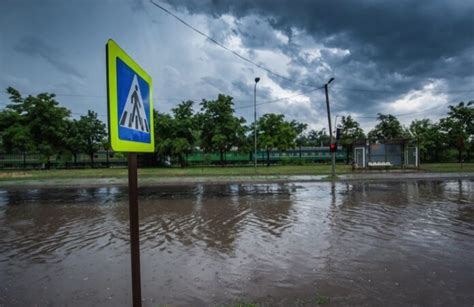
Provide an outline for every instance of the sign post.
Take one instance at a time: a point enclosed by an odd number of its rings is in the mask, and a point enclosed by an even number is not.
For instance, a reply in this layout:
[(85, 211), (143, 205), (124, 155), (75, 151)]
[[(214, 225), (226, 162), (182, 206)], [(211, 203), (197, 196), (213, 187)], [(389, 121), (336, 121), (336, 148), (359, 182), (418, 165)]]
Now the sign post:
[(128, 178), (129, 200), (130, 237), (131, 249), (131, 263), (132, 283), (133, 305), (134, 307), (141, 306), (141, 281), (140, 258), (139, 235), (139, 223), (138, 200), (137, 175), (137, 153), (128, 153)]
[(106, 45), (108, 114), (109, 139), (112, 149), (117, 152), (128, 152), (128, 177), (131, 260), (133, 307), (141, 306), (141, 290), (139, 236), (139, 220), (137, 174), (137, 152), (154, 152), (154, 131), (152, 93), (152, 79), (140, 66), (117, 45), (113, 40), (109, 40)]

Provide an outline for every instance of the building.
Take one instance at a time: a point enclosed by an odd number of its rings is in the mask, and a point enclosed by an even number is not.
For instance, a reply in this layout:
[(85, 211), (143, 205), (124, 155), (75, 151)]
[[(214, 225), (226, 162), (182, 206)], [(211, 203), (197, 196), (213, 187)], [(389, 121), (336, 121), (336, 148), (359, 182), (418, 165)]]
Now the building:
[(419, 167), (419, 153), (417, 144), (408, 139), (395, 139), (383, 141), (378, 141), (372, 142), (367, 139), (364, 139), (353, 142), (353, 155), (354, 159), (353, 163), (355, 168), (389, 168), (393, 167), (398, 168), (415, 167)]

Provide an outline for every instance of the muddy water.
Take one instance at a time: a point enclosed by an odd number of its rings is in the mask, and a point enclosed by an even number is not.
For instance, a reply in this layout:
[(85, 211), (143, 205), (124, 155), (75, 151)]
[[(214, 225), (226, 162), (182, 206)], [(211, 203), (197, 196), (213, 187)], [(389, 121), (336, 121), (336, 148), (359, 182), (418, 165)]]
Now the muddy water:
[[(185, 305), (223, 305), (239, 303), (262, 303), (270, 305), (313, 305), (317, 304), (387, 306), (408, 305), (473, 306), (474, 299), (474, 181), (421, 181), (374, 183), (313, 183), (208, 185), (141, 188), (140, 194), (142, 276), (144, 306), (154, 306), (160, 304)], [(103, 188), (43, 189), (0, 189), (0, 305), (10, 306), (53, 305), (89, 306), (94, 305), (114, 306), (131, 305), (127, 189), (116, 187)]]

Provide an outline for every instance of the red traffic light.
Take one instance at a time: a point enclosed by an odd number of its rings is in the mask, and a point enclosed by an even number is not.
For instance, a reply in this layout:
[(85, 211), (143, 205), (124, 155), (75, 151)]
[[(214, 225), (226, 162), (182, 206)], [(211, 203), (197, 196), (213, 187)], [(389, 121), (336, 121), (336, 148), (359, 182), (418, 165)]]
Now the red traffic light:
[(331, 144), (330, 145), (330, 152), (336, 152), (337, 145), (335, 144), (337, 143), (333, 143)]

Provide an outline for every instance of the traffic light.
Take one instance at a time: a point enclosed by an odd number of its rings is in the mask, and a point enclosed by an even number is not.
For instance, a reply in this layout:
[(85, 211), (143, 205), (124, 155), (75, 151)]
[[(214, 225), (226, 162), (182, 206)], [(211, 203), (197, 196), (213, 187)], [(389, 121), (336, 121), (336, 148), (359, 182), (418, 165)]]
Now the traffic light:
[(330, 152), (336, 152), (337, 144), (336, 143), (332, 143), (331, 145), (330, 143)]
[(336, 140), (339, 140), (341, 136), (341, 128), (337, 128), (336, 131)]

